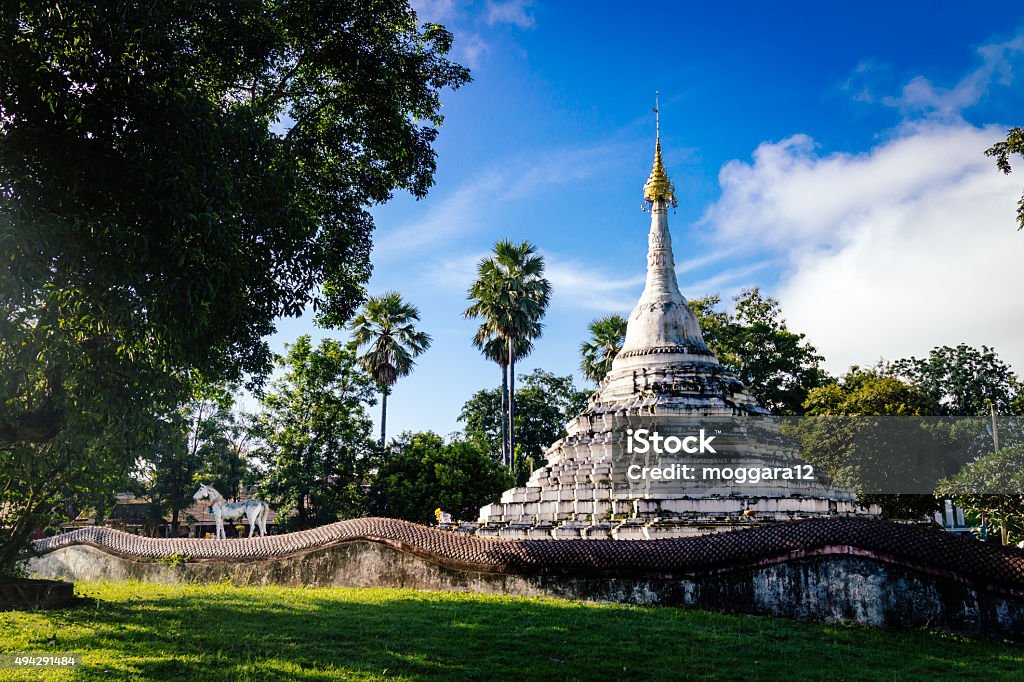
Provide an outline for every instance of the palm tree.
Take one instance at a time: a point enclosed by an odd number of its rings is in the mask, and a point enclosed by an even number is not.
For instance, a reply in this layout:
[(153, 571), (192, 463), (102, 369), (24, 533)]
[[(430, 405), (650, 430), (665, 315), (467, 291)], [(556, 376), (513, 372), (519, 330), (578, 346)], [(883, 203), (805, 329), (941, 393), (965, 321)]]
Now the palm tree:
[(510, 463), (514, 455), (515, 373), (518, 345), (524, 340), (532, 340), (540, 336), (542, 328), (540, 321), (546, 311), (550, 298), (550, 282), (544, 278), (544, 261), (530, 242), (525, 241), (516, 245), (505, 239), (495, 244), (493, 255), (480, 261), (476, 280), (469, 289), (468, 298), (473, 302), (463, 315), (468, 318), (483, 318), (483, 326), (487, 328), (487, 333), (503, 342), (508, 360), (503, 366), (503, 386), (507, 367), (507, 458)]
[(398, 378), (408, 375), (414, 366), (414, 359), (424, 352), (431, 345), (431, 336), (415, 328), (415, 324), (421, 318), (417, 307), (402, 300), (398, 292), (387, 292), (381, 296), (368, 298), (363, 310), (350, 324), (354, 331), (353, 338), (359, 347), (369, 345), (368, 349), (359, 359), (362, 366), (373, 378), (381, 389), (382, 397), (381, 430), (381, 449), (386, 446), (386, 415), (387, 397)]
[[(511, 468), (513, 460), (508, 448), (507, 406), (508, 402), (508, 355), (506, 342), (493, 331), (487, 323), (482, 323), (473, 339), (473, 344), (484, 356), (498, 364), (502, 371), (500, 427), (501, 449), (501, 463)], [(515, 341), (514, 354), (516, 358), (527, 357), (533, 348), (533, 338), (540, 336), (541, 330), (539, 322), (530, 338), (522, 337)]]
[(614, 359), (622, 347), (625, 338), (627, 327), (627, 320), (619, 314), (612, 314), (592, 321), (588, 327), (591, 336), (589, 340), (581, 344), (580, 351), (582, 359), (580, 367), (585, 377), (598, 384), (602, 381), (609, 371)]

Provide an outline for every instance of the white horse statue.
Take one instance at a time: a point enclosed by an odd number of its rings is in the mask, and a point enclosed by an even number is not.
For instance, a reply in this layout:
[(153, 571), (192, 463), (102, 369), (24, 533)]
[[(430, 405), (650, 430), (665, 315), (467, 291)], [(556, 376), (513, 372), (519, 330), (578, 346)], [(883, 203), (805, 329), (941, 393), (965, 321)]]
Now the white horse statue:
[(204, 499), (209, 500), (216, 525), (216, 539), (225, 539), (224, 520), (232, 520), (239, 519), (243, 516), (247, 517), (250, 526), (249, 537), (252, 537), (258, 524), (261, 536), (266, 536), (266, 518), (269, 512), (269, 506), (265, 501), (254, 499), (248, 499), (242, 502), (227, 503), (218, 491), (211, 486), (202, 484), (192, 498), (196, 501)]

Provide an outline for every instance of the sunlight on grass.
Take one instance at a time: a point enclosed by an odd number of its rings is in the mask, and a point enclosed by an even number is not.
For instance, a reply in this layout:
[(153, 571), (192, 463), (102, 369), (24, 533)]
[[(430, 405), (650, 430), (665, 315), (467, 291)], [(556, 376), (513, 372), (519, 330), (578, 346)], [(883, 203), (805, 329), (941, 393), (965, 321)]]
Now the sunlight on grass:
[(79, 670), (0, 670), (0, 679), (26, 680), (187, 679), (207, 677), (244, 680), (522, 679), (529, 680), (574, 679), (762, 679), (813, 680), (1018, 679), (1024, 664), (1024, 647), (927, 632), (887, 632), (849, 626), (797, 623), (786, 620), (673, 609), (397, 589), (234, 587), (229, 584), (169, 585), (124, 582), (79, 584), (77, 593), (97, 599), (95, 605), (55, 611), (0, 613), (0, 652), (81, 653)]

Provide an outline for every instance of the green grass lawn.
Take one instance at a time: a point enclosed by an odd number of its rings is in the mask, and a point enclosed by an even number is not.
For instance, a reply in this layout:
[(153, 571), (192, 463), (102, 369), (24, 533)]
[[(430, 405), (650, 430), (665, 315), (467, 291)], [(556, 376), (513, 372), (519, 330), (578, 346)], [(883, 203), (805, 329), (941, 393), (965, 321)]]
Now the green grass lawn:
[[(601, 679), (788, 680), (1020, 680), (1024, 674), (1024, 646), (993, 643), (928, 632), (884, 632), (858, 627), (801, 623), (762, 617), (727, 615), (662, 607), (642, 607), (390, 589), (241, 588), (228, 585), (156, 585), (129, 583), (79, 584), (78, 593), (97, 599), (95, 605), (54, 611), (0, 613), (0, 652), (81, 653), (81, 663), (75, 672), (53, 669), (42, 674), (42, 679), (371, 680), (384, 679), (517, 680)], [(0, 669), (0, 679), (40, 679), (39, 671)]]

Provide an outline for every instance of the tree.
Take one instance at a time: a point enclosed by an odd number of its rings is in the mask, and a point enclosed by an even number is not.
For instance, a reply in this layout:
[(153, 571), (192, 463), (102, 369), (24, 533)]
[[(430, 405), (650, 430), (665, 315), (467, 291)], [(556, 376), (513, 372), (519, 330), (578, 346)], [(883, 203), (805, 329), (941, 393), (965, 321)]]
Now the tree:
[(832, 383), (811, 390), (803, 405), (806, 414), (816, 416), (828, 415), (833, 416), (925, 416), (938, 414), (938, 403), (919, 388), (894, 377), (885, 375), (879, 371), (852, 366), (839, 382)]
[[(146, 491), (161, 514), (166, 511), (171, 512), (171, 534), (178, 535), (180, 512), (190, 506), (202, 471), (213, 462), (225, 445), (231, 420), (232, 396), (228, 389), (216, 387), (197, 387), (191, 400), (170, 416), (162, 438), (155, 440), (152, 454), (144, 464), (149, 479)], [(229, 488), (219, 488), (223, 492), (231, 494)]]
[(441, 508), (457, 519), (477, 520), (480, 507), (495, 500), (502, 491), (512, 486), (512, 478), (502, 465), (490, 457), (479, 445), (467, 440), (457, 439), (447, 443), (438, 435), (432, 432), (414, 434), (406, 432), (394, 441), (391, 455), (381, 466), (371, 485), (369, 496), (371, 513), (426, 524), (434, 522), (434, 509)]
[(97, 494), (124, 474), (153, 440), (161, 417), (187, 399), (194, 373), (209, 382), (260, 380), (272, 364), (266, 338), (279, 316), (298, 315), (322, 287), (321, 313), (332, 319), (346, 319), (359, 304), (370, 269), (371, 205), (388, 199), (396, 188), (423, 197), (432, 181), (441, 89), (467, 83), (468, 71), (446, 59), (453, 38), (440, 25), (420, 25), (405, 0), (318, 2), (145, 2), (89, 3), (73, 0), (61, 4), (25, 2), (9, 7), (0, 23), (0, 243), (8, 265), (0, 270), (0, 487), (7, 535), (0, 542), (0, 566), (6, 565), (36, 523), (53, 509)]
[[(558, 376), (540, 369), (525, 375), (523, 386), (517, 393), (516, 431), (518, 435), (518, 451), (522, 460), (530, 459), (537, 464), (543, 463), (543, 456), (549, 446), (566, 435), (565, 427), (568, 421), (583, 411), (587, 404), (588, 392), (576, 390), (572, 376)], [(459, 421), (465, 423), (464, 431), (468, 439), (485, 444), (487, 450), (496, 458), (500, 450), (500, 412), (496, 409), (501, 401), (499, 389), (477, 391), (464, 405), (459, 416)], [(531, 472), (525, 470), (526, 477)]]
[(801, 414), (803, 403), (811, 389), (824, 385), (828, 377), (820, 365), (824, 358), (806, 341), (804, 334), (790, 331), (787, 327), (777, 300), (762, 296), (758, 288), (743, 290), (735, 299), (735, 315), (715, 311), (720, 299), (716, 294), (689, 302), (698, 318), (705, 341), (722, 363), (736, 372), (747, 387), (762, 405), (777, 415)]
[(1024, 489), (1024, 446), (1020, 444), (1003, 449), (970, 463), (955, 475), (940, 482), (937, 493), (952, 499), (957, 506), (985, 517), (986, 521), (999, 526), (1003, 545), (1024, 536), (1024, 498), (1021, 493)]
[[(937, 403), (917, 387), (884, 373), (885, 369), (863, 369), (855, 366), (838, 382), (812, 389), (804, 403), (807, 417), (786, 423), (787, 432), (800, 440), (804, 459), (839, 483), (855, 489), (861, 502), (879, 504), (886, 516), (900, 518), (920, 518), (936, 510), (937, 502), (931, 493), (937, 480), (945, 474), (949, 464), (944, 457), (936, 434), (923, 419), (894, 420), (889, 417), (921, 417), (936, 414)], [(881, 491), (902, 488), (899, 493), (885, 493)]]
[(627, 320), (619, 314), (612, 314), (593, 320), (589, 325), (590, 339), (582, 343), (580, 348), (581, 358), (581, 363), (580, 367), (585, 377), (597, 384), (601, 382), (610, 370), (613, 361), (623, 345), (627, 328)]
[(276, 507), (295, 509), (294, 528), (307, 528), (333, 522), (343, 517), (357, 516), (365, 511), (364, 487), (373, 464), (371, 434), (372, 423), (363, 404), (373, 400), (374, 380), (360, 368), (354, 344), (342, 345), (332, 339), (323, 339), (315, 349), (306, 334), (287, 347), (287, 354), (277, 360), (283, 372), (260, 402), (261, 408), (255, 419), (256, 432), (262, 441), (262, 456), (269, 466), (266, 484), (267, 497)]
[(415, 324), (420, 319), (418, 308), (404, 301), (397, 292), (387, 292), (382, 296), (369, 298), (362, 312), (350, 323), (354, 331), (353, 339), (357, 346), (371, 346), (359, 359), (361, 365), (375, 380), (381, 391), (381, 430), (380, 445), (382, 452), (386, 444), (386, 412), (387, 398), (397, 379), (409, 375), (415, 363), (414, 359), (430, 347), (431, 339), (429, 335), (416, 329)]
[(253, 428), (250, 422), (251, 415), (229, 411), (221, 411), (216, 415), (217, 425), (215, 433), (200, 463), (199, 480), (211, 484), (221, 492), (227, 499), (237, 501), (244, 487), (253, 485), (256, 481), (257, 471), (252, 457), (254, 445), (252, 441)]
[(171, 535), (178, 535), (181, 511), (193, 505), (192, 497), (200, 482), (211, 484), (224, 494), (227, 499), (237, 499), (243, 481), (250, 477), (247, 443), (250, 431), (234, 412), (233, 387), (203, 387), (197, 388), (189, 402), (167, 417), (159, 436), (153, 442), (150, 453), (139, 462), (136, 476), (143, 482), (138, 492), (151, 498), (153, 520), (162, 519), (165, 513), (171, 512)]
[[(502, 381), (500, 391), (500, 408), (493, 412), (499, 416), (500, 428), (500, 461), (511, 468), (514, 458), (508, 451), (508, 403), (509, 399), (508, 382), (508, 364), (509, 356), (506, 343), (487, 323), (482, 323), (473, 339), (473, 345), (486, 357), (500, 366), (502, 373)], [(528, 356), (533, 349), (533, 339), (528, 336), (523, 336), (516, 339), (514, 343), (514, 356), (520, 358)], [(541, 327), (537, 322), (533, 335), (539, 336)]]
[(940, 414), (968, 416), (988, 415), (992, 402), (997, 412), (1012, 413), (1019, 411), (1021, 403), (1021, 386), (1011, 367), (998, 358), (994, 350), (984, 345), (980, 350), (963, 344), (954, 347), (944, 346), (934, 348), (924, 360), (913, 357), (892, 362), (892, 372), (910, 381), (939, 405)]
[[(1008, 175), (1012, 169), (1008, 158), (1013, 154), (1024, 154), (1024, 128), (1015, 127), (1008, 130), (1007, 140), (998, 142), (988, 149), (985, 154), (996, 159), (998, 169)], [(1018, 230), (1024, 229), (1024, 195), (1018, 203), (1017, 220), (1019, 225)]]
[(509, 362), (502, 368), (504, 377), (507, 367), (508, 387), (507, 414), (507, 446), (502, 449), (510, 467), (515, 450), (515, 366), (517, 347), (522, 341), (539, 338), (542, 330), (541, 322), (550, 300), (550, 282), (544, 278), (544, 261), (531, 243), (525, 241), (518, 245), (505, 240), (496, 243), (493, 256), (482, 259), (477, 267), (477, 278), (469, 289), (468, 298), (473, 302), (464, 313), (465, 318), (482, 318), (486, 330), (479, 330), (473, 342), (479, 348), (486, 348), (486, 337), (494, 336), (504, 343)]

